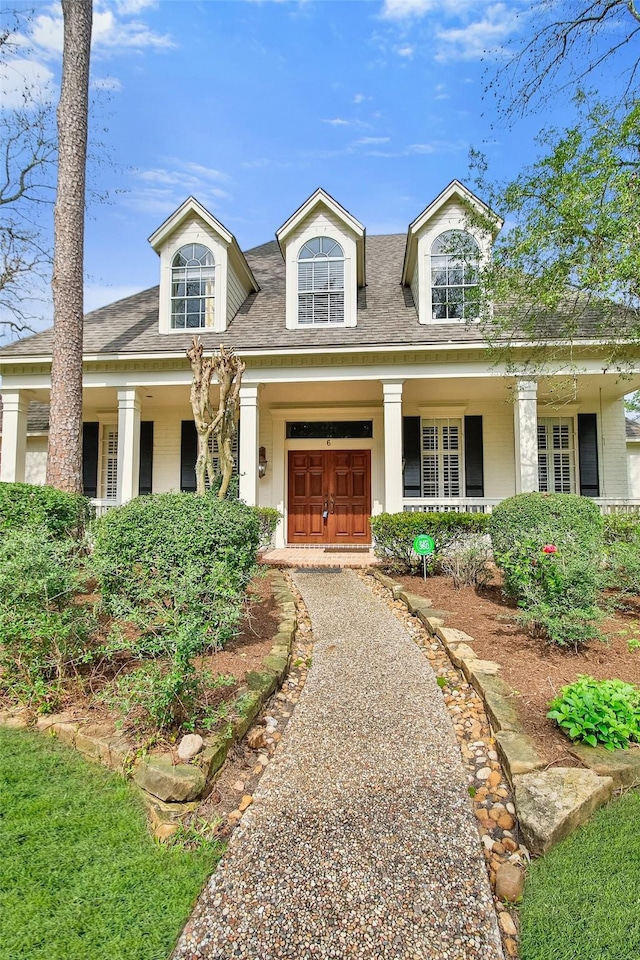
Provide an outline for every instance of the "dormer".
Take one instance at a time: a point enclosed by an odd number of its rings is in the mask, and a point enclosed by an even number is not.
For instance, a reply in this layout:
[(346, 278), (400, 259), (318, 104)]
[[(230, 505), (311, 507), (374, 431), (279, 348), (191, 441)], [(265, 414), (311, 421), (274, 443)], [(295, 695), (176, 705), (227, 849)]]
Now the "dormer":
[(357, 288), (365, 286), (365, 228), (324, 190), (318, 189), (298, 209), (275, 234), (286, 264), (286, 325), (288, 329), (329, 328), (336, 326), (357, 326)]
[(189, 197), (148, 239), (160, 258), (159, 332), (168, 334), (189, 331), (206, 331), (223, 332), (249, 294), (260, 289), (233, 235), (204, 207), (194, 197)]
[[(478, 270), (490, 258), (492, 242), (504, 222), (459, 181), (455, 180), (409, 225), (401, 284), (410, 286), (420, 323), (454, 323), (477, 319), (480, 307), (477, 282)], [(470, 212), (477, 214), (479, 219), (491, 225), (491, 229), (484, 229), (470, 223)]]

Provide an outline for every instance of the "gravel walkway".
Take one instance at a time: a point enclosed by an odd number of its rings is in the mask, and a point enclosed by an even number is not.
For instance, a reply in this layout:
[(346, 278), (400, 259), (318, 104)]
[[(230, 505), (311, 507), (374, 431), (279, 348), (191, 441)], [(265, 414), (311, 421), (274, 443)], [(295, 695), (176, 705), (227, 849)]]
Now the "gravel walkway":
[(503, 960), (499, 934), (475, 821), (453, 729), (430, 666), (403, 627), (353, 572), (297, 572), (293, 576), (310, 613), (315, 639), (313, 662), (303, 693), (278, 750), (220, 866), (203, 893), (176, 949), (175, 958), (245, 958), (249, 960), (344, 958), (372, 960)]

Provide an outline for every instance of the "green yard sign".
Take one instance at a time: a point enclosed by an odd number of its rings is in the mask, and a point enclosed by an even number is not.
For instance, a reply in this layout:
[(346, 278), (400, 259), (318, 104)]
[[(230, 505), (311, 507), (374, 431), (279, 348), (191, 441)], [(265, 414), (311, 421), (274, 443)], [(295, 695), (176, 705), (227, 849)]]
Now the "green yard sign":
[(423, 558), (423, 577), (426, 581), (426, 557), (435, 551), (435, 540), (429, 535), (424, 534), (416, 536), (413, 542), (413, 548), (414, 552)]
[(416, 554), (420, 556), (426, 556), (432, 554), (435, 550), (435, 541), (430, 535), (417, 535), (413, 542), (413, 548)]

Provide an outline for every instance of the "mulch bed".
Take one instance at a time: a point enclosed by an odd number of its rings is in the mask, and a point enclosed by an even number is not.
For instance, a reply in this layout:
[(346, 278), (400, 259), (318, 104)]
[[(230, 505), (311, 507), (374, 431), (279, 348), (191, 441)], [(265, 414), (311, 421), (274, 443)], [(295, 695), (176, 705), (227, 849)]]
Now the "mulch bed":
[[(449, 578), (442, 576), (423, 577), (404, 576), (395, 578), (409, 590), (432, 600), (434, 608), (450, 611), (452, 615), (446, 625), (462, 630), (474, 638), (473, 648), (478, 656), (501, 664), (501, 676), (518, 694), (516, 704), (524, 729), (535, 742), (539, 753), (548, 763), (566, 766), (580, 766), (568, 753), (569, 740), (546, 716), (549, 702), (563, 686), (574, 681), (581, 674), (588, 674), (598, 679), (616, 678), (640, 685), (640, 649), (629, 650), (627, 642), (640, 622), (640, 599), (630, 600), (631, 609), (607, 619), (599, 626), (606, 641), (593, 640), (575, 653), (572, 648), (557, 648), (531, 636), (509, 617), (516, 611), (502, 597), (497, 575), (494, 584), (478, 591), (470, 587), (455, 588)], [(622, 636), (619, 631), (628, 631)]]

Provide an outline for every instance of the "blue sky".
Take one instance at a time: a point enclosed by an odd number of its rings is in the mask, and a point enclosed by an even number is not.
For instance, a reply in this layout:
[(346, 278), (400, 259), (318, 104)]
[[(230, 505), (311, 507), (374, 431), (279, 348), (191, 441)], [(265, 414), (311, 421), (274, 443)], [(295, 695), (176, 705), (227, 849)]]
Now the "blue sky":
[[(323, 186), (373, 233), (404, 232), (409, 222), (455, 177), (467, 181), (469, 146), (485, 150), (493, 179), (509, 178), (536, 155), (534, 136), (543, 123), (569, 121), (571, 109), (562, 101), (507, 130), (490, 98), (482, 97), (486, 83), (505, 62), (509, 44), (531, 31), (530, 4), (524, 0), (347, 0), (95, 0), (92, 82), (94, 97), (91, 130), (96, 152), (108, 162), (92, 166), (92, 186), (110, 193), (109, 203), (91, 203), (86, 240), (86, 306), (90, 309), (158, 283), (158, 260), (146, 238), (191, 193), (234, 233), (243, 249), (272, 239), (275, 231), (317, 186)], [(56, 95), (62, 43), (61, 10), (57, 3), (40, 3), (10, 75), (24, 74)], [(0, 75), (0, 93), (10, 105), (8, 81)]]

